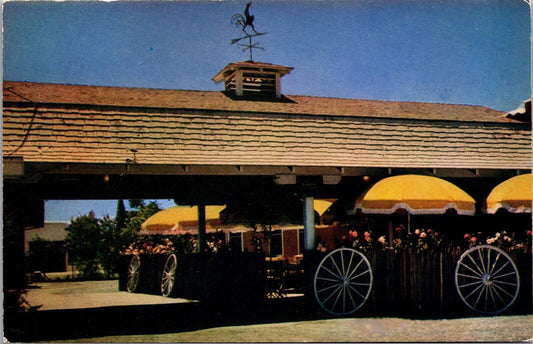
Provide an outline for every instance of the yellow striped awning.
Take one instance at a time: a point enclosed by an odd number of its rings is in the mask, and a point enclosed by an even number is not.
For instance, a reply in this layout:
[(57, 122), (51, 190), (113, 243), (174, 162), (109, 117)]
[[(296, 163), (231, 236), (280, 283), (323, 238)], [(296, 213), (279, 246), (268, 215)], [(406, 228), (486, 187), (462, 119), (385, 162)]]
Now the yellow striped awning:
[(532, 175), (530, 172), (529, 174), (519, 175), (511, 178), (497, 185), (490, 193), (487, 198), (485, 213), (494, 214), (500, 209), (504, 209), (511, 213), (532, 213)]
[(411, 214), (443, 214), (452, 209), (456, 211), (459, 215), (474, 215), (475, 209), (475, 201), (471, 196), (455, 185), (445, 180), (436, 177), (420, 175), (402, 175), (385, 178), (379, 181), (362, 194), (356, 199), (353, 211), (354, 213), (359, 210), (368, 214), (392, 214), (402, 208)]

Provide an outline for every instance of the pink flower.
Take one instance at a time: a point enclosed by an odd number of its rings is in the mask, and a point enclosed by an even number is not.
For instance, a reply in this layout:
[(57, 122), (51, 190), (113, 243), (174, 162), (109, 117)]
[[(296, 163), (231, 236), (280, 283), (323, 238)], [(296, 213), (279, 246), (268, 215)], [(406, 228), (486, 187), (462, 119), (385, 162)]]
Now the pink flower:
[(420, 230), (418, 229), (416, 229), (414, 233), (417, 235), (421, 234), (420, 233)]
[(353, 230), (355, 231), (350, 230), (349, 233), (350, 236), (354, 238), (358, 237), (358, 235), (357, 231)]
[(385, 244), (385, 236), (382, 236), (378, 238), (378, 242), (383, 243), (381, 244)]
[(426, 233), (424, 232), (423, 231), (420, 235), (421, 239), (422, 238), (426, 237)]
[(427, 231), (428, 234), (432, 232), (431, 228), (430, 230), (429, 228)]

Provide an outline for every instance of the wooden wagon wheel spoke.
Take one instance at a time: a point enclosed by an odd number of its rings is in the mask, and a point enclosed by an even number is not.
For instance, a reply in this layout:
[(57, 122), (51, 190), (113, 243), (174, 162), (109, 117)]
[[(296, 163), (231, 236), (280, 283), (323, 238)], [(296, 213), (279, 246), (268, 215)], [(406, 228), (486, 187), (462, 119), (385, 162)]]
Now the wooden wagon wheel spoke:
[(166, 297), (172, 296), (174, 290), (176, 273), (177, 265), (177, 258), (175, 254), (171, 254), (167, 259), (163, 269), (161, 283), (161, 294)]
[[(351, 290), (352, 290), (362, 298), (365, 298), (365, 295), (364, 295), (356, 289), (349, 284), (346, 286)], [(368, 285), (370, 284), (365, 284)]]
[(497, 255), (493, 264), (491, 268), (490, 273), (494, 273), (494, 270), (497, 265), (498, 262), (501, 255), (501, 253), (497, 253), (499, 254)]
[(481, 272), (475, 270), (469, 266), (463, 263), (464, 262), (461, 262), (457, 263), (463, 265), (461, 266), (467, 268), (469, 270), (473, 273), (479, 278), (482, 277), (482, 273), (479, 273)]
[(505, 301), (504, 299), (500, 294), (496, 288), (497, 287), (493, 288), (492, 287), (492, 292), (496, 295), (503, 305), (504, 303), (505, 305)]
[(502, 266), (495, 272), (491, 273), (492, 275), (496, 275), (497, 274), (506, 267), (509, 263), (509, 261), (505, 261), (507, 262)]
[(494, 314), (501, 313), (514, 303), (518, 295), (520, 284), (520, 279), (517, 267), (510, 256), (504, 251), (496, 247), (487, 245), (481, 245), (472, 248), (463, 253), (456, 266), (455, 275), (455, 281), (457, 292), (464, 303), (473, 310), (481, 313), (490, 314)]
[[(481, 264), (480, 270), (483, 274), (487, 273), (487, 271), (485, 267), (483, 255), (482, 257), (482, 249), (478, 249), (480, 250), (477, 250), (478, 255), (480, 264)], [(487, 255), (487, 257), (489, 253), (490, 255), (490, 250), (489, 250)]]
[(473, 282), (461, 285), (460, 287), (463, 288), (475, 285), (481, 284), (483, 283), (482, 280), (478, 280), (478, 281)]
[(337, 274), (326, 267), (324, 266), (323, 265), (323, 269), (331, 274), (332, 276), (337, 278), (341, 277), (341, 276)]
[[(510, 272), (505, 274), (499, 275), (493, 275), (493, 281), (496, 282), (497, 282), (498, 279), (501, 278), (508, 276), (510, 276), (514, 275), (514, 272)], [(503, 282), (501, 283), (505, 283), (507, 282)]]
[[(478, 273), (481, 277), (483, 275), (483, 271), (475, 260), (474, 261), (473, 255), (468, 255), (468, 257), (472, 263), (473, 265), (473, 267), (470, 266), (465, 264), (465, 266), (468, 266), (470, 270), (474, 272), (474, 273)], [(475, 267), (475, 271), (474, 269)]]
[(328, 296), (329, 297), (324, 298), (323, 301), (326, 302), (334, 296), (338, 294), (338, 293), (342, 287), (342, 285), (341, 284), (337, 284), (320, 290), (320, 292), (325, 292), (323, 291), (329, 290), (335, 288), (335, 290), (331, 292)]
[(319, 280), (334, 282), (338, 282), (338, 279), (327, 278), (323, 277), (318, 277)]
[(356, 279), (370, 272), (370, 270), (366, 270), (361, 273), (355, 276), (348, 278), (346, 279), (349, 281), (354, 280), (352, 279)]
[(328, 313), (336, 315), (342, 315), (349, 314), (357, 310), (365, 303), (369, 296), (372, 286), (372, 272), (368, 259), (358, 251), (350, 248), (340, 248), (331, 252), (322, 259), (315, 273), (314, 282), (314, 290), (315, 298), (320, 306)]
[[(336, 269), (338, 273), (338, 274), (335, 275), (341, 277), (345, 276), (343, 271), (342, 273), (338, 266), (335, 260), (331, 257), (330, 256), (330, 260)], [(341, 256), (341, 261), (342, 259), (342, 251), (340, 252)]]
[(356, 266), (357, 267), (353, 268), (350, 274), (350, 275), (347, 276), (348, 279), (351, 279), (353, 275), (359, 268), (364, 261), (362, 260), (360, 260)]

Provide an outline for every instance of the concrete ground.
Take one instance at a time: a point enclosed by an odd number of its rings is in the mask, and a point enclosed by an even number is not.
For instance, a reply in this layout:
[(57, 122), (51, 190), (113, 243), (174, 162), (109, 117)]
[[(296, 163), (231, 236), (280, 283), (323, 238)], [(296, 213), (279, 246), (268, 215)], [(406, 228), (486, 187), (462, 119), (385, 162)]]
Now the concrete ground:
[(140, 294), (134, 294), (118, 290), (118, 280), (106, 280), (102, 281), (82, 281), (60, 282), (38, 282), (33, 284), (26, 296), (26, 300), (33, 306), (42, 305), (39, 310), (75, 309), (105, 307), (114, 306), (152, 305), (159, 304), (172, 304), (188, 302), (194, 302), (189, 300), (174, 298), (166, 298), (159, 295)]
[(292, 298), (272, 300), (256, 305), (226, 304), (210, 304), (180, 299), (169, 299), (158, 295), (136, 294), (118, 291), (118, 280), (105, 281), (69, 282), (40, 282), (28, 290), (27, 299), (31, 305), (43, 304), (38, 312), (20, 313), (5, 319), (5, 335), (9, 341), (84, 342), (314, 342), (505, 342), (531, 341), (533, 337), (533, 314), (445, 319), (411, 319), (373, 316), (357, 313), (350, 317), (338, 318), (327, 316), (304, 298)]

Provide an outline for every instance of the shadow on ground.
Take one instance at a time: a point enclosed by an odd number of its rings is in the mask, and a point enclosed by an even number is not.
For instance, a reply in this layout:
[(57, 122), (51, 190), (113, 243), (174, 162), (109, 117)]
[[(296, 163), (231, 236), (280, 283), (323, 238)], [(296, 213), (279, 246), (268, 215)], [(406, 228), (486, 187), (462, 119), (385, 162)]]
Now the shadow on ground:
[[(28, 342), (101, 337), (106, 336), (160, 334), (185, 332), (227, 326), (244, 326), (248, 325), (318, 320), (339, 318), (326, 313), (319, 308), (314, 300), (304, 296), (278, 299), (269, 299), (251, 303), (243, 303), (239, 301), (222, 303), (198, 302), (150, 305), (118, 306), (82, 309), (50, 310), (32, 312), (4, 314), (4, 335), (10, 342)], [(394, 311), (373, 309), (365, 305), (357, 312), (346, 317), (353, 318), (380, 317), (398, 317), (416, 319), (481, 317), (463, 307), (459, 307), (451, 312), (422, 316), (403, 310)], [(513, 307), (505, 313), (506, 315), (517, 314), (531, 314), (531, 306), (526, 307)]]
[(116, 335), (154, 334), (184, 332), (217, 327), (326, 319), (328, 316), (309, 304), (303, 296), (283, 299), (270, 299), (254, 304), (239, 304), (238, 302), (222, 304), (211, 304), (204, 302), (131, 306), (119, 306), (83, 309), (53, 310), (9, 314), (5, 314), (4, 323), (4, 335), (10, 341), (22, 342), (85, 338)]

